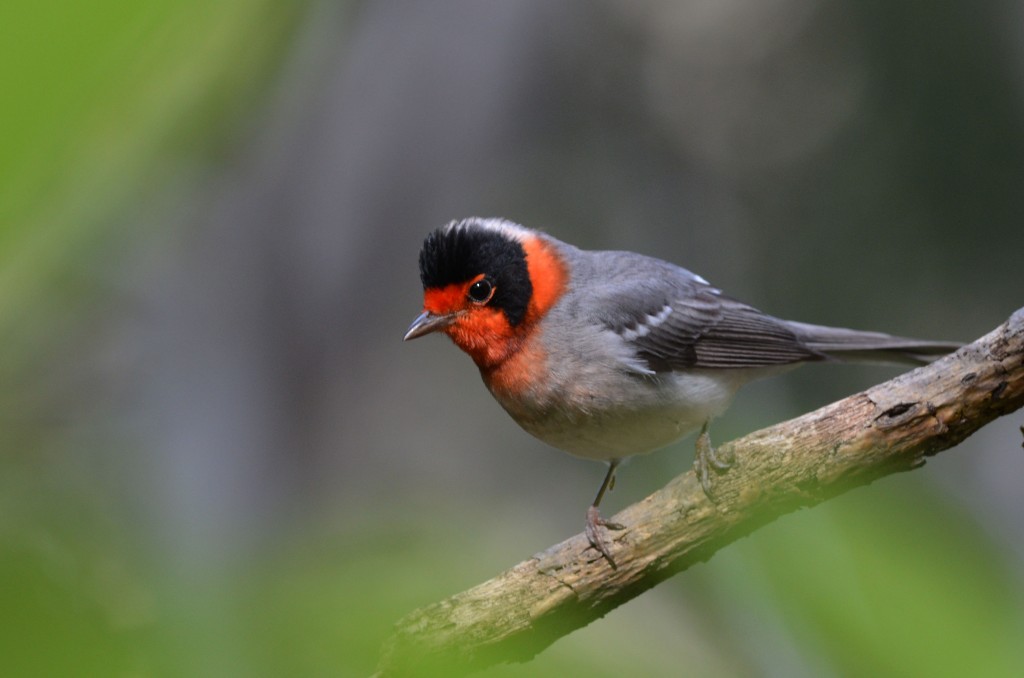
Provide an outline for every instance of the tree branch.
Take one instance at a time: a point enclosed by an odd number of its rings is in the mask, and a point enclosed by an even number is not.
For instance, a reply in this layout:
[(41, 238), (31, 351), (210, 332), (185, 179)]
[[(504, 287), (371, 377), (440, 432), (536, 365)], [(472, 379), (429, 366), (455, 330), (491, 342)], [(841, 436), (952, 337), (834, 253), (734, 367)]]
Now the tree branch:
[(696, 562), (706, 560), (720, 548), (791, 510), (814, 504), (885, 475), (922, 466), (926, 457), (956, 445), (990, 421), (1024, 406), (1024, 308), (996, 330), (951, 355), (801, 417), (762, 430), (721, 446), (719, 452), (735, 457), (735, 467), (714, 479), (716, 504), (707, 499), (693, 473), (684, 473), (654, 494), (613, 516), (628, 529), (614, 533), (615, 569), (589, 546), (582, 533), (550, 548), (475, 587), (405, 616), (383, 646), (379, 675), (441, 669), (447, 674), (471, 672), (499, 662), (528, 660), (559, 637), (581, 627)]

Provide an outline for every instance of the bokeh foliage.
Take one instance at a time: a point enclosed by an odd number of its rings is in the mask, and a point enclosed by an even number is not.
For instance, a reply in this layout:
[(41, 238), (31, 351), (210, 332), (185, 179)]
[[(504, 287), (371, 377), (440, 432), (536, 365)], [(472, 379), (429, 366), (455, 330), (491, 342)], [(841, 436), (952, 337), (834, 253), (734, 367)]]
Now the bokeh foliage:
[[(108, 310), (120, 303), (107, 275), (147, 241), (160, 241), (149, 212), (168, 184), (200, 183), (244, 143), (268, 98), (297, 31), (304, 4), (246, 0), (206, 3), (195, 0), (97, 0), (87, 3), (0, 3), (0, 291), (0, 659), (2, 675), (366, 675), (391, 622), (409, 610), (473, 585), (567, 533), (561, 515), (552, 527), (517, 504), (447, 497), (443, 491), (387, 495), (342, 517), (326, 512), (209, 568), (179, 570), (162, 561), (149, 525), (133, 513), (132, 467), (149, 452), (124, 430), (118, 400), (92, 390), (105, 373), (79, 363), (82, 347), (102, 344)], [(916, 477), (883, 480), (816, 508), (787, 516), (552, 647), (526, 667), (499, 667), (488, 675), (793, 675), (1013, 675), (1024, 663), (1020, 552), (1011, 552), (963, 510)], [(644, 460), (629, 468), (679, 472), (690, 449), (686, 443), (661, 454), (673, 463)], [(621, 480), (618, 500), (637, 499)]]
[[(109, 411), (89, 397), (82, 347), (102, 332), (104, 309), (111, 304), (108, 275), (124, 266), (124, 258), (138, 239), (152, 236), (151, 225), (133, 218), (169, 182), (200, 161), (209, 161), (232, 138), (268, 85), (302, 5), (247, 0), (212, 3), (158, 0), (36, 3), (17, 0), (0, 4), (0, 196), (0, 489), (1, 667), (4, 675), (154, 675), (179, 665), (159, 649), (168, 643), (158, 632), (158, 564), (146, 563), (137, 529), (112, 491), (125, 476), (118, 468), (96, 468), (90, 446), (109, 445)], [(124, 445), (124, 459), (140, 451)]]

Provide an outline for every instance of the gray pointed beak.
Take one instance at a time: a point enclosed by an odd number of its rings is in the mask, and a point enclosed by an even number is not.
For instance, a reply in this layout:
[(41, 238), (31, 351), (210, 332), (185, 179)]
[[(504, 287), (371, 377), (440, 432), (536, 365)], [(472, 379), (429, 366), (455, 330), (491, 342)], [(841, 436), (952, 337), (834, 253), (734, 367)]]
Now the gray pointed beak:
[(413, 322), (408, 329), (403, 340), (406, 341), (417, 338), (436, 331), (442, 330), (452, 324), (456, 318), (455, 314), (437, 315), (433, 314), (428, 311), (423, 311)]

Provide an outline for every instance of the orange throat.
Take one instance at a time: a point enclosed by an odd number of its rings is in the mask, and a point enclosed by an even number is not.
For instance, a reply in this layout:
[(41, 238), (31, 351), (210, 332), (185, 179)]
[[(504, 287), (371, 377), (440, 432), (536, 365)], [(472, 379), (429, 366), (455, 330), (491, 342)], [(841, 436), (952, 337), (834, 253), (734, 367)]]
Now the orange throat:
[(497, 309), (478, 309), (459, 318), (445, 331), (455, 344), (470, 356), (481, 370), (492, 369), (503, 363), (519, 350), (524, 340), (524, 333), (521, 327), (512, 327), (504, 313)]
[(503, 360), (490, 366), (485, 366), (477, 362), (482, 377), (490, 392), (506, 407), (509, 399), (515, 399), (529, 391), (537, 389), (544, 381), (543, 376), (547, 368), (547, 355), (537, 340), (525, 342)]

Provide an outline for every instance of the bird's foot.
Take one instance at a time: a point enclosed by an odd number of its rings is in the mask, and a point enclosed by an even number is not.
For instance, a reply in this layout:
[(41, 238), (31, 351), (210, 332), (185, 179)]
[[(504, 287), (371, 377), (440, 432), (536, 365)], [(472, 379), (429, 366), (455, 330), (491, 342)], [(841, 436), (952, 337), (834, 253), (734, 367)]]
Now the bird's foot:
[(608, 530), (624, 530), (625, 526), (621, 524), (606, 520), (600, 517), (598, 506), (591, 505), (587, 511), (585, 533), (590, 544), (595, 549), (605, 558), (606, 558), (614, 569), (615, 563), (610, 553), (609, 544), (605, 539), (601, 528)]
[(730, 455), (728, 459), (719, 455), (711, 444), (706, 424), (696, 440), (696, 453), (694, 461), (694, 467), (695, 473), (701, 484), (703, 491), (712, 502), (716, 501), (712, 491), (711, 472), (712, 468), (716, 473), (723, 473), (734, 466), (736, 460)]

